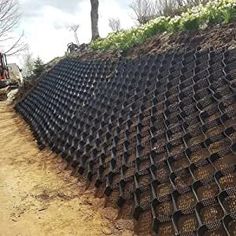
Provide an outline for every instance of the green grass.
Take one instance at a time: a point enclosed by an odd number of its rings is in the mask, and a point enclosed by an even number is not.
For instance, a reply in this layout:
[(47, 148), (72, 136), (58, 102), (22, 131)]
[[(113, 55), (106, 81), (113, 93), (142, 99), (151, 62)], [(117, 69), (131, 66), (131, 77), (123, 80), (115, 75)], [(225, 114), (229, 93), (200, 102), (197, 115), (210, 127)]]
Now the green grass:
[(115, 50), (122, 50), (124, 51), (136, 45), (144, 43), (147, 39), (159, 33), (166, 32), (170, 32), (170, 33), (182, 31), (186, 31), (197, 30), (204, 27), (209, 26), (216, 24), (224, 24), (229, 23), (236, 20), (236, 0), (216, 0), (208, 2), (205, 6), (201, 5), (192, 8), (183, 13), (179, 16), (173, 18), (161, 16), (137, 28), (133, 28), (129, 30), (125, 30), (115, 33), (110, 33), (106, 38), (93, 41), (90, 46), (94, 50), (102, 51)]

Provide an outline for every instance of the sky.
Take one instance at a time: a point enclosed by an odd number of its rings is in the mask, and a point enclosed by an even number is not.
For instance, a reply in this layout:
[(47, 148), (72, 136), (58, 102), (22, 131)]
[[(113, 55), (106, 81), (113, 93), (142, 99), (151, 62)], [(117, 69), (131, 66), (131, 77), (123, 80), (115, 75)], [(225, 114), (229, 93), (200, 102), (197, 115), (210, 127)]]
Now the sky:
[[(78, 34), (79, 42), (82, 43), (88, 43), (91, 38), (90, 9), (91, 9), (90, 0), (18, 0), (20, 4), (20, 8), (22, 16), (20, 23), (15, 32), (19, 34), (24, 30), (24, 40), (29, 46), (29, 52), (33, 53), (33, 57), (39, 56), (45, 63), (56, 57), (64, 55), (67, 48), (67, 44), (73, 41), (74, 43), (74, 34), (69, 30), (69, 26), (79, 24)], [(105, 37), (111, 30), (108, 25), (108, 18), (119, 18), (121, 22), (121, 27), (125, 29), (129, 28), (135, 25), (135, 21), (132, 15), (131, 9), (129, 8), (130, 0), (100, 0), (99, 11), (99, 29), (101, 37)], [(13, 57), (8, 59), (11, 63), (15, 61), (19, 64), (23, 64), (21, 57)]]

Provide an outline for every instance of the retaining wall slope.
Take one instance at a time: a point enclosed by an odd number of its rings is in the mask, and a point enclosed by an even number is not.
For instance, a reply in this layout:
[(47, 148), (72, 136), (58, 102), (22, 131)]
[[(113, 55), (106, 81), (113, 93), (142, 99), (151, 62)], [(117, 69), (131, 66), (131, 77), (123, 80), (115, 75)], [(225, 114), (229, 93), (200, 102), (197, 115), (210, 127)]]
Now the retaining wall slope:
[(236, 50), (227, 47), (209, 48), (181, 47), (158, 54), (146, 55), (133, 59), (121, 58), (117, 60), (105, 59), (83, 60), (65, 59), (60, 62), (42, 78), (38, 85), (20, 102), (16, 105), (16, 109), (29, 124), (41, 148), (48, 147), (63, 157), (74, 170), (74, 173), (79, 173), (84, 175), (122, 208), (127, 208), (139, 223), (138, 232), (143, 234), (149, 230), (158, 235), (207, 235), (214, 232), (220, 235), (234, 235), (236, 224), (234, 218), (236, 197), (235, 193), (236, 181), (236, 102)]

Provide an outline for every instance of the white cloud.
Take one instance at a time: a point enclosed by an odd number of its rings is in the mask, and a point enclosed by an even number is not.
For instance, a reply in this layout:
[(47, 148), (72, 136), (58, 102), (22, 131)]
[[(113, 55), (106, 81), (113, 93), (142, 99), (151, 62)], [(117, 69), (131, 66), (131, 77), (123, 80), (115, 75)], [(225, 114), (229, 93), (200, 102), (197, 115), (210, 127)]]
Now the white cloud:
[[(39, 0), (35, 1), (29, 0), (20, 0), (23, 10), (23, 15), (19, 30), (23, 30), (25, 33), (25, 37), (26, 41), (29, 45), (29, 47), (35, 57), (39, 56), (46, 62), (58, 56), (62, 56), (66, 50), (68, 42), (69, 43), (75, 40), (72, 32), (68, 28), (69, 25), (77, 24), (81, 25), (78, 31), (78, 35), (80, 43), (89, 43), (91, 36), (90, 11), (90, 0), (71, 1), (75, 3), (69, 6), (70, 1), (58, 0), (45, 0), (41, 1)], [(135, 24), (130, 17), (130, 11), (124, 4), (123, 0), (101, 0), (99, 8), (99, 30), (102, 37), (104, 37), (110, 32), (110, 28), (108, 26), (108, 18), (113, 17), (120, 18), (122, 28), (128, 28)]]

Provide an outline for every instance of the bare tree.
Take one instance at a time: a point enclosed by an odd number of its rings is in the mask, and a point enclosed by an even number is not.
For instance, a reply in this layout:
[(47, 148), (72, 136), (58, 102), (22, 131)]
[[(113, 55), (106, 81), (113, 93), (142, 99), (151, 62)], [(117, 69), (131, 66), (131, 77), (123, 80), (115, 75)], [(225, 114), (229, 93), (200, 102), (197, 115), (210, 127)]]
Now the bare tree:
[(23, 61), (22, 74), (25, 79), (29, 78), (33, 75), (34, 65), (34, 60), (31, 53), (28, 50), (27, 52), (24, 56), (23, 54)]
[(135, 15), (137, 20), (140, 24), (144, 24), (148, 22), (148, 21), (161, 15), (168, 16), (172, 16), (181, 14), (184, 11), (188, 8), (201, 4), (205, 4), (211, 0), (132, 0), (130, 7), (133, 11)]
[(17, 0), (0, 0), (0, 40), (1, 46), (6, 48), (8, 45), (8, 49), (3, 52), (7, 54), (8, 55), (13, 55), (18, 53), (27, 48), (27, 45), (24, 43), (22, 41), (24, 33), (23, 33), (17, 38), (13, 37), (13, 31), (17, 25), (20, 19), (19, 8)]
[(73, 31), (75, 39), (77, 45), (79, 45), (79, 41), (77, 33), (79, 26), (80, 25), (73, 25), (69, 27), (71, 31)]
[(156, 1), (148, 0), (133, 0), (130, 5), (130, 7), (133, 11), (135, 15), (137, 20), (140, 24), (144, 24), (148, 22), (150, 20), (158, 16), (159, 14), (159, 9), (157, 0)]
[(187, 10), (187, 9), (200, 4), (205, 4), (211, 0), (159, 0), (158, 3), (160, 11), (160, 15), (168, 16), (172, 16), (181, 14), (182, 12)]
[(99, 38), (98, 24), (98, 20), (99, 16), (98, 14), (99, 0), (90, 0), (91, 4), (91, 20), (92, 36), (92, 40), (94, 40), (98, 38)]
[(8, 56), (11, 56), (16, 55), (28, 49), (28, 45), (24, 42), (23, 43), (24, 32), (22, 32), (22, 34), (17, 38), (13, 41), (10, 42), (10, 45), (12, 46), (8, 46), (8, 49), (3, 52)]
[(180, 12), (180, 7), (181, 9), (184, 5), (184, 0), (159, 0), (159, 3), (160, 15), (167, 16), (171, 16), (178, 15)]
[(110, 18), (109, 21), (109, 27), (113, 30), (111, 31), (117, 32), (121, 30), (121, 26), (120, 19), (116, 18)]

